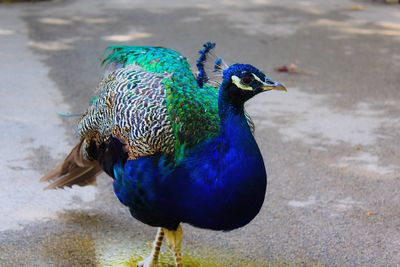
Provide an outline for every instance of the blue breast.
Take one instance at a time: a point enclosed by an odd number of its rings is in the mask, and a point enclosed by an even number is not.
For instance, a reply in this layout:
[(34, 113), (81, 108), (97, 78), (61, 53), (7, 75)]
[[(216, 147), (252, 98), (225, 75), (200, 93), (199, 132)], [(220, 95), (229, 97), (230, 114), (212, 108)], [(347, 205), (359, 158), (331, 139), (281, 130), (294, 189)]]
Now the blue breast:
[(266, 173), (263, 159), (245, 118), (242, 114), (233, 114), (223, 121), (222, 129), (220, 135), (204, 142), (188, 151), (184, 160), (179, 166), (175, 166), (162, 154), (127, 161), (125, 165), (115, 165), (114, 170), (115, 177), (114, 188), (116, 195), (123, 204), (129, 207), (133, 216), (146, 224), (174, 229), (182, 221), (198, 227), (216, 230), (231, 230), (246, 225), (257, 215), (263, 203), (266, 189)]

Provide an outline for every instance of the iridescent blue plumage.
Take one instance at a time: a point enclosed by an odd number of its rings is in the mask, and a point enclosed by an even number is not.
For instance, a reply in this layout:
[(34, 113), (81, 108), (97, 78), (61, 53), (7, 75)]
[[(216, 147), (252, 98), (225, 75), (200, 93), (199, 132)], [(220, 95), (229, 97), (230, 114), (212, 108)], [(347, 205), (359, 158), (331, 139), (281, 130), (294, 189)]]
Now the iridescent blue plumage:
[[(138, 219), (150, 225), (172, 229), (176, 229), (180, 222), (185, 222), (198, 227), (216, 230), (231, 230), (245, 225), (256, 216), (263, 203), (266, 187), (266, 173), (263, 159), (253, 135), (247, 122), (243, 107), (245, 101), (264, 90), (270, 90), (281, 85), (277, 83), (270, 85), (271, 80), (253, 66), (245, 64), (234, 64), (225, 71), (219, 94), (219, 103), (220, 131), (217, 136), (211, 137), (193, 147), (186, 150), (185, 156), (178, 166), (171, 165), (165, 155), (160, 154), (126, 162), (124, 167), (120, 164), (116, 165), (114, 189), (121, 202), (130, 207), (132, 215)], [(243, 80), (243, 85), (233, 83), (234, 77)], [(247, 89), (251, 85), (251, 90)]]
[(130, 207), (133, 216), (145, 223), (154, 226), (159, 226), (175, 230), (181, 221), (198, 227), (216, 230), (231, 230), (245, 225), (256, 216), (263, 202), (266, 188), (266, 172), (261, 154), (248, 125), (242, 108), (228, 105), (223, 99), (225, 113), (221, 115), (222, 122), (220, 135), (210, 139), (196, 146), (188, 151), (184, 160), (179, 166), (175, 167), (162, 155), (150, 156), (126, 162), (125, 166), (119, 165), (115, 168), (116, 175), (114, 185), (115, 192), (122, 203)]

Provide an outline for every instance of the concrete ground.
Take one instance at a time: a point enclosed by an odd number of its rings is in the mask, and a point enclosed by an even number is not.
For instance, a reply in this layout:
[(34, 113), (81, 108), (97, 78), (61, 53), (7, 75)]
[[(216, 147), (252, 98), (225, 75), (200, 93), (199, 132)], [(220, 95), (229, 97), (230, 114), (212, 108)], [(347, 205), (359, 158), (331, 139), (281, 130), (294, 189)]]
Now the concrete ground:
[[(385, 5), (377, 1), (293, 1), (285, 0), (221, 1), (65, 0), (30, 4), (0, 5), (0, 169), (0, 266), (134, 266), (135, 260), (148, 253), (155, 230), (131, 218), (128, 211), (114, 198), (110, 179), (102, 174), (96, 186), (44, 192), (38, 178), (62, 159), (77, 139), (74, 127), (78, 114), (85, 110), (102, 74), (100, 62), (104, 48), (110, 44), (160, 45), (176, 49), (194, 61), (203, 42), (210, 40), (217, 42), (217, 51), (228, 63), (241, 62), (257, 65), (275, 79), (287, 84), (288, 93), (266, 93), (247, 103), (248, 111), (253, 115), (257, 128), (256, 136), (265, 159), (269, 177), (268, 190), (265, 203), (259, 215), (247, 227), (226, 233), (201, 230), (185, 225), (185, 261), (188, 266), (400, 266), (400, 72), (400, 6)], [(301, 69), (299, 74), (277, 73), (275, 67), (295, 63)], [(168, 257), (163, 262), (172, 263)]]

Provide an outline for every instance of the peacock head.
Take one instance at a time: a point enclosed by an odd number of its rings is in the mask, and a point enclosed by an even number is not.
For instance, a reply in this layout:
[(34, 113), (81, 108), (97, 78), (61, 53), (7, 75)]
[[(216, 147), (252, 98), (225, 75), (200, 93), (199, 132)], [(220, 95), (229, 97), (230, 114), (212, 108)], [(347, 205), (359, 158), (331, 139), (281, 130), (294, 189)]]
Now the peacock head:
[(223, 71), (223, 77), (222, 86), (223, 94), (225, 94), (232, 100), (236, 102), (243, 103), (259, 93), (267, 91), (274, 90), (286, 91), (285, 86), (278, 82), (272, 80), (259, 70), (253, 66), (249, 64), (234, 64), (229, 67)]

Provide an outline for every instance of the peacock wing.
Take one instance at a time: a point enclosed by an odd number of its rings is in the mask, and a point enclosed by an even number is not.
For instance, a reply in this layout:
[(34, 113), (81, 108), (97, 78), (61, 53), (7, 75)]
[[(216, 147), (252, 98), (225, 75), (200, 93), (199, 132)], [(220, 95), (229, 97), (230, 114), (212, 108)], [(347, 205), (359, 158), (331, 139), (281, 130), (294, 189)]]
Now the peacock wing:
[(92, 140), (95, 140), (98, 146), (107, 141), (112, 137), (119, 139), (125, 146), (130, 158), (136, 158), (161, 152), (168, 154), (172, 154), (174, 149), (175, 139), (173, 135), (172, 128), (167, 109), (166, 100), (166, 90), (162, 83), (167, 75), (147, 72), (137, 66), (127, 66), (108, 74), (99, 85), (99, 94), (97, 99), (82, 117), (78, 125), (78, 132), (85, 140), (86, 145), (82, 152), (86, 158), (91, 159), (89, 146), (92, 144)]
[(209, 84), (199, 87), (195, 77), (186, 58), (179, 53), (170, 49), (159, 47), (145, 47), (115, 46), (110, 48), (111, 52), (104, 61), (107, 65), (117, 68), (132, 66), (140, 67), (143, 71), (153, 73), (157, 75), (164, 75), (161, 84), (165, 91), (165, 101), (168, 119), (174, 139), (174, 156), (177, 161), (183, 158), (185, 149), (192, 146), (209, 137), (213, 136), (218, 133), (219, 129), (218, 104), (218, 89)]

